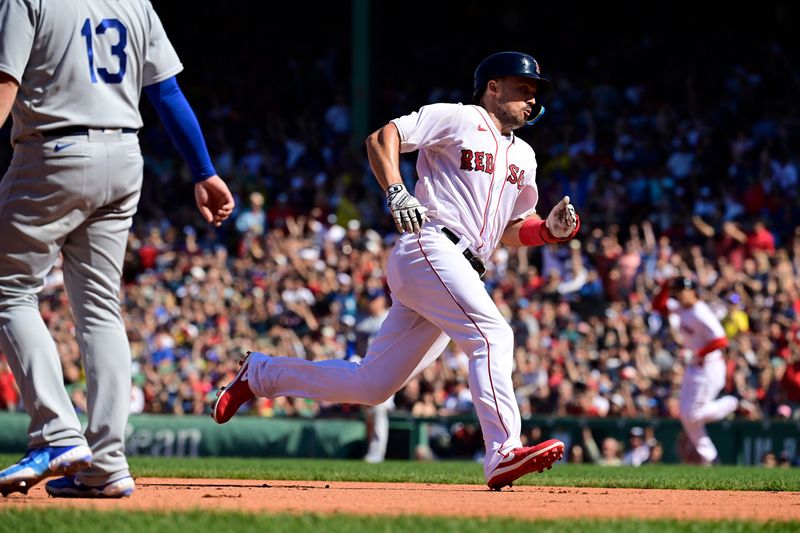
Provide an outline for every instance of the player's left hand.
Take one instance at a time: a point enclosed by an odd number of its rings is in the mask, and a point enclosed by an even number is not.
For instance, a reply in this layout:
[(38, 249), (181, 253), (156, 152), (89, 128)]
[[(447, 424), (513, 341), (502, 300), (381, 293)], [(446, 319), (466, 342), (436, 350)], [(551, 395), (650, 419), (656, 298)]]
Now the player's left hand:
[(547, 218), (545, 223), (547, 228), (556, 239), (568, 239), (573, 237), (578, 227), (578, 217), (573, 206), (570, 202), (569, 196), (565, 196), (551, 211)]
[(208, 223), (212, 223), (218, 228), (231, 214), (235, 204), (231, 193), (225, 182), (219, 176), (214, 175), (200, 182), (196, 183), (194, 188), (195, 194), (196, 204), (202, 216)]

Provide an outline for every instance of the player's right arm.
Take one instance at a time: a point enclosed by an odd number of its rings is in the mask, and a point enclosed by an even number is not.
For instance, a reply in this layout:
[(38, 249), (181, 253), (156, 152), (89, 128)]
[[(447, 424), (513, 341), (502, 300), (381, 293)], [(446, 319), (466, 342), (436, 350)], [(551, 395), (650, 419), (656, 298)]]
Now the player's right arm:
[(366, 140), (366, 147), (370, 165), (377, 180), (384, 191), (388, 189), (391, 185), (402, 184), (402, 179), (399, 168), (400, 146), (400, 137), (396, 126), (392, 122), (369, 135)]
[(0, 1), (0, 128), (4, 125), (10, 114), (19, 89), (20, 84), (28, 62), (36, 32), (37, 21), (34, 12), (26, 2), (10, 2)]
[(400, 137), (397, 127), (394, 123), (390, 123), (367, 137), (366, 146), (369, 162), (378, 182), (386, 193), (388, 205), (392, 213), (398, 231), (418, 233), (427, 218), (427, 209), (412, 195), (405, 188), (399, 168), (400, 146)]
[(19, 85), (16, 79), (4, 72), (0, 71), (0, 127), (2, 127), (5, 123), (10, 113), (19, 88)]
[(399, 231), (418, 233), (427, 218), (427, 208), (407, 191), (403, 183), (399, 167), (400, 153), (407, 153), (421, 149), (442, 150), (454, 141), (454, 134), (463, 117), (463, 105), (438, 103), (424, 106), (417, 111), (395, 119), (367, 138), (366, 145), (369, 161), (377, 180), (386, 192), (387, 202)]

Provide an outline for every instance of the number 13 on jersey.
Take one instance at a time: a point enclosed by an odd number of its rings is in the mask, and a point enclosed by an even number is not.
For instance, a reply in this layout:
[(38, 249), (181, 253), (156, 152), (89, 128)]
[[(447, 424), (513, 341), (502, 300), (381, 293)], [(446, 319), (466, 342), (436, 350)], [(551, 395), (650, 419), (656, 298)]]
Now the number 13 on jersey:
[[(127, 29), (119, 19), (104, 19), (92, 29), (91, 21), (87, 17), (81, 29), (81, 34), (86, 40), (87, 51), (91, 82), (96, 84), (98, 75), (104, 83), (115, 84), (121, 83), (126, 71), (127, 57), (125, 53), (125, 48), (127, 44)], [(111, 54), (118, 58), (118, 68), (117, 72), (110, 72), (106, 67), (98, 67), (95, 72), (94, 57), (94, 52), (92, 38), (95, 34), (102, 45), (109, 46)], [(115, 35), (116, 33), (117, 41), (113, 42)], [(107, 30), (113, 30), (110, 34)]]

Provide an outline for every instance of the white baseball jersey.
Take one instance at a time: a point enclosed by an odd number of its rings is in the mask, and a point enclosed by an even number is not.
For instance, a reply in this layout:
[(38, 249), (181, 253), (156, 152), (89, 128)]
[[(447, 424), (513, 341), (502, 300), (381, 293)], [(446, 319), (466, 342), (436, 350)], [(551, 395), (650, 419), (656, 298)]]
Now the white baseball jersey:
[(428, 210), (429, 217), (440, 222), (470, 241), (474, 251), (485, 261), (492, 255), (509, 221), (533, 214), (539, 197), (536, 182), (536, 163), (534, 151), (527, 143), (513, 134), (502, 135), (484, 109), (480, 106), (439, 103), (425, 106), (418, 111), (392, 121), (398, 129), (403, 153), (419, 150), (417, 162), (418, 181), (415, 190), (415, 196)]
[(707, 304), (702, 301), (698, 301), (692, 306), (687, 308), (680, 305), (676, 299), (668, 299), (667, 305), (671, 315), (677, 317), (675, 326), (679, 328), (681, 334), (683, 347), (691, 350), (696, 354), (703, 356), (715, 353), (718, 349), (727, 345), (727, 338), (724, 330), (718, 318)]
[(163, 81), (179, 73), (183, 68), (149, 0), (5, 0), (0, 2), (0, 69), (21, 83), (12, 111), (13, 123), (12, 140), (55, 129), (72, 126), (139, 129), (142, 125), (138, 104), (142, 87)]
[(667, 303), (671, 319), (676, 318), (671, 324), (679, 328), (683, 346), (695, 352), (695, 360), (698, 364), (688, 364), (683, 376), (679, 393), (680, 417), (685, 433), (704, 463), (710, 464), (718, 458), (718, 451), (705, 430), (705, 424), (722, 419), (737, 409), (738, 401), (734, 396), (726, 395), (718, 398), (719, 393), (723, 390), (726, 380), (726, 365), (721, 349), (729, 344), (721, 323), (710, 307), (704, 301), (698, 301), (691, 307), (683, 307), (677, 300), (669, 299)]

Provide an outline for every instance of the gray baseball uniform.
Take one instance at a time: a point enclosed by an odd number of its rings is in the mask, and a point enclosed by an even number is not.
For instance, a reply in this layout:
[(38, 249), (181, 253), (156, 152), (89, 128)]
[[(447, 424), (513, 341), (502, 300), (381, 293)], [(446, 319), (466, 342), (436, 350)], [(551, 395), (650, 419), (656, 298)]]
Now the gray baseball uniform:
[[(168, 79), (183, 69), (149, 0), (0, 0), (0, 70), (18, 80), (20, 87), (12, 110), (14, 155), (0, 186), (0, 348), (8, 357), (31, 420), (29, 430), (30, 447), (90, 445), (94, 463), (78, 477), (91, 486), (129, 476), (124, 450), (124, 433), (129, 410), (131, 354), (119, 306), (120, 279), (128, 232), (138, 203), (144, 167), (136, 130), (143, 124), (138, 109), (142, 87)], [(37, 295), (60, 253), (63, 257), (64, 275), (88, 386), (88, 426), (84, 434), (64, 387), (60, 357), (39, 312)]]

